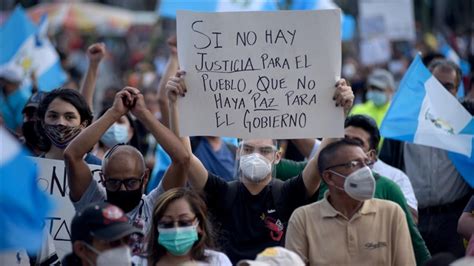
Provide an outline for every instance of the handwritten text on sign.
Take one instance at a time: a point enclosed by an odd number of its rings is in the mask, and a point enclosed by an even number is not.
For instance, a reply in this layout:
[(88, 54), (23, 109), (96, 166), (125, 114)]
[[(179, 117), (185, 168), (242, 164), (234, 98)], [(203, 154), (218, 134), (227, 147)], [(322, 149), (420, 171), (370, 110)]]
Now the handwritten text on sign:
[[(75, 213), (74, 207), (69, 197), (69, 189), (64, 161), (33, 157), (30, 158), (38, 165), (39, 172), (38, 183), (39, 189), (51, 196), (55, 206), (55, 213), (51, 216), (46, 218), (45, 224), (47, 231), (53, 240), (58, 255), (60, 259), (65, 255), (71, 251), (71, 234), (70, 227), (71, 221)], [(91, 171), (100, 169), (100, 166), (96, 165), (89, 165)], [(95, 180), (99, 180), (99, 176), (97, 172), (94, 176)]]
[(340, 12), (336, 10), (318, 11), (244, 12), (222, 13), (198, 13), (187, 11), (179, 11), (177, 16), (178, 44), (178, 55), (181, 68), (186, 71), (185, 82), (189, 90), (184, 98), (179, 99), (180, 129), (182, 135), (202, 135), (229, 136), (245, 138), (292, 138), (338, 136), (343, 136), (343, 108), (337, 108), (332, 98), (335, 90), (334, 86), (340, 74), (341, 55), (340, 36)]

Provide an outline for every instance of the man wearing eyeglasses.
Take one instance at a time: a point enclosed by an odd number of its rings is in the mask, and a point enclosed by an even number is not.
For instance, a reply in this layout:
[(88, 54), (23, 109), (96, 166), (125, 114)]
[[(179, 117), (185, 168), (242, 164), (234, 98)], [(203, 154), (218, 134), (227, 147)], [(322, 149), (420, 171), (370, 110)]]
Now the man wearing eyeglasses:
[[(135, 226), (143, 229), (145, 235), (150, 229), (153, 208), (158, 197), (163, 191), (171, 188), (185, 185), (183, 179), (189, 168), (189, 154), (178, 139), (169, 129), (162, 125), (146, 107), (143, 96), (137, 88), (126, 87), (116, 94), (113, 105), (105, 114), (79, 134), (69, 145), (65, 151), (64, 155), (67, 168), (70, 191), (70, 197), (76, 210), (79, 211), (92, 202), (101, 202), (106, 201), (120, 207), (127, 215)], [(165, 174), (161, 184), (147, 195), (143, 194), (149, 175), (149, 171), (146, 167), (142, 154), (134, 147), (127, 145), (117, 145), (110, 149), (102, 162), (101, 185), (93, 178), (88, 166), (83, 159), (85, 154), (95, 145), (110, 126), (129, 111), (148, 128), (158, 142), (171, 157), (172, 163)], [(135, 253), (144, 252), (143, 246), (136, 248)]]
[[(387, 140), (381, 150), (379, 156), (383, 161), (406, 172), (410, 179), (418, 202), (418, 209), (419, 219), (418, 228), (432, 256), (444, 252), (448, 252), (459, 258), (465, 256), (465, 250), (462, 238), (457, 232), (457, 222), (472, 194), (473, 190), (460, 174), (448, 156), (448, 151), (433, 147), (393, 140)], [(435, 59), (429, 63), (428, 68), (435, 77), (452, 96), (456, 96), (462, 77), (461, 71), (456, 64), (446, 59)]]
[(416, 265), (408, 227), (403, 210), (397, 204), (385, 200), (373, 199), (375, 188), (375, 180), (369, 167), (373, 163), (365, 153), (358, 142), (348, 139), (342, 139), (329, 144), (326, 139), (323, 143), (323, 147), (317, 156), (317, 166), (319, 174), (327, 184), (328, 188), (323, 200), (299, 208), (294, 211), (289, 221), (285, 247), (299, 254), (308, 265)]
[[(259, 252), (269, 247), (283, 245), (288, 220), (294, 209), (310, 202), (311, 198), (316, 195), (321, 180), (315, 175), (316, 169), (316, 161), (311, 161), (301, 174), (284, 182), (274, 179), (272, 174), (275, 166), (280, 160), (281, 156), (275, 141), (271, 139), (249, 139), (241, 142), (237, 152), (239, 160), (238, 180), (227, 182), (207, 171), (197, 157), (192, 156), (189, 174), (189, 183), (196, 190), (204, 193), (208, 207), (215, 219), (215, 223), (220, 227), (220, 234), (217, 240), (233, 264), (243, 259), (254, 259)], [(186, 89), (182, 82), (182, 77), (185, 73), (180, 71), (167, 82), (166, 89), (168, 93), (172, 125), (178, 125), (177, 102), (178, 96), (184, 96)], [(342, 106), (346, 112), (351, 106), (354, 98), (351, 87), (347, 85), (345, 80), (341, 79), (336, 83), (334, 97), (336, 106)], [(190, 153), (189, 138), (181, 138)], [(178, 129), (174, 128), (176, 134), (179, 135)]]
[(89, 205), (84, 210), (77, 212), (71, 223), (71, 239), (73, 252), (64, 258), (63, 264), (68, 266), (97, 265), (131, 265), (131, 246), (133, 239), (132, 235), (142, 235), (142, 231), (131, 225), (127, 217), (122, 210), (115, 206), (107, 203), (102, 202)]

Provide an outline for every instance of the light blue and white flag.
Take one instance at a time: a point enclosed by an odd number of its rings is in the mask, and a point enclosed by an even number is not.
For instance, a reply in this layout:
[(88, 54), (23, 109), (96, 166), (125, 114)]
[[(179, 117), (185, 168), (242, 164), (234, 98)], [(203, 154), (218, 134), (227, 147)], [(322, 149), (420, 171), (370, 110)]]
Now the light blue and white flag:
[(474, 171), (467, 172), (463, 170), (474, 166), (474, 120), (472, 116), (442, 85), (430, 72), (423, 63), (419, 55), (417, 55), (400, 83), (399, 88), (383, 121), (380, 130), (383, 137), (434, 147), (446, 150), (456, 154), (450, 157), (457, 169), (470, 185), (474, 188)]
[(0, 252), (23, 248), (30, 251), (36, 251), (42, 243), (43, 235), (44, 218), (48, 215), (52, 208), (52, 204), (45, 193), (39, 190), (37, 182), (37, 171), (35, 163), (26, 157), (26, 153), (14, 137), (9, 134), (5, 128), (0, 127), (0, 233)]
[(66, 81), (67, 76), (61, 66), (59, 57), (55, 49), (49, 40), (46, 33), (47, 25), (47, 21), (46, 16), (42, 19), (39, 26), (36, 26), (27, 15), (21, 6), (17, 6), (8, 19), (0, 28), (0, 40), (2, 40), (2, 51), (0, 54), (0, 68), (5, 67), (10, 64), (14, 64), (20, 66), (23, 70), (25, 78), (21, 88), (31, 91), (31, 85), (30, 74), (34, 71), (36, 75), (39, 89), (43, 91), (50, 91), (62, 85)]
[(157, 6), (158, 12), (161, 17), (176, 19), (176, 10), (189, 10), (199, 12), (219, 12), (242, 11), (270, 11), (279, 10), (276, 1), (272, 0), (193, 0), (162, 0), (159, 6)]

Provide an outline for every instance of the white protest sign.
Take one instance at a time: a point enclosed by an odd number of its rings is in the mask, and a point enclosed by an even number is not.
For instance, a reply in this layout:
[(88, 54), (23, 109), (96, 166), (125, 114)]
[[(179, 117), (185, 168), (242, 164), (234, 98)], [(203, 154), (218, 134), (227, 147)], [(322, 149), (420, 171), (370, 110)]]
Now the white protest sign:
[[(55, 205), (55, 211), (50, 217), (46, 217), (45, 225), (47, 230), (50, 234), (52, 239), (53, 239), (56, 251), (60, 259), (66, 254), (71, 252), (70, 228), (71, 220), (75, 214), (75, 210), (69, 197), (69, 189), (64, 161), (33, 157), (30, 158), (38, 165), (38, 185), (40, 189), (50, 196)], [(88, 165), (93, 170), (100, 169), (100, 165)], [(99, 181), (98, 173), (93, 176)]]
[(413, 0), (359, 0), (358, 4), (359, 16), (359, 21), (367, 21), (368, 18), (372, 18), (378, 16), (382, 16), (385, 24), (385, 32), (390, 40), (407, 40), (414, 41), (416, 37), (415, 32), (415, 28), (413, 4)]
[(389, 61), (392, 55), (391, 50), (390, 42), (388, 38), (380, 36), (381, 37), (375, 37), (367, 39), (360, 40), (360, 55), (361, 61), (363, 65), (372, 65), (377, 64), (384, 63)]
[(343, 136), (343, 108), (335, 106), (333, 99), (335, 84), (340, 76), (341, 63), (340, 10), (321, 10), (317, 11), (241, 12), (198, 13), (189, 11), (177, 11), (178, 53), (180, 68), (186, 71), (185, 80), (188, 90), (187, 95), (178, 100), (180, 135), (224, 136), (246, 138), (275, 138), (286, 139), (291, 138), (338, 137)]

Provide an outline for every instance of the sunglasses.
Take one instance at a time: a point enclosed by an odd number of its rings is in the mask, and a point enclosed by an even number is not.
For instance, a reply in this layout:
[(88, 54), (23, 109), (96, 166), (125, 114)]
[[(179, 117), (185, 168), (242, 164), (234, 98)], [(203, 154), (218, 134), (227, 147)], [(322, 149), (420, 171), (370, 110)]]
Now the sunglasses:
[(194, 217), (194, 218), (186, 220), (170, 221), (162, 221), (158, 222), (158, 226), (156, 227), (163, 229), (167, 229), (177, 227), (186, 227), (193, 226), (195, 221), (197, 218), (198, 217)]

